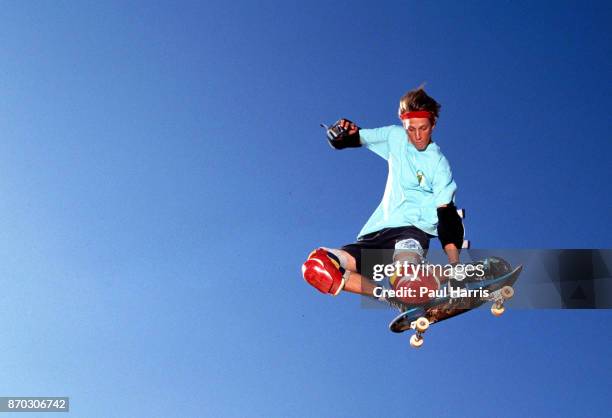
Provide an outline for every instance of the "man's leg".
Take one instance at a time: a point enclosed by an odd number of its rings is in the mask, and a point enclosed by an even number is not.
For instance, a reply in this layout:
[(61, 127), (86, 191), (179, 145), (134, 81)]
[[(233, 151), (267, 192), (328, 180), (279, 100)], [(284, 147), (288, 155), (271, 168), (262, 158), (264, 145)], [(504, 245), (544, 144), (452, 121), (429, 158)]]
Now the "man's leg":
[(390, 282), (394, 290), (401, 290), (407, 295), (399, 298), (403, 302), (409, 304), (421, 304), (430, 300), (429, 291), (434, 291), (440, 288), (440, 279), (427, 269), (429, 265), (425, 263), (424, 257), (425, 253), (418, 243), (413, 239), (409, 239), (397, 242), (393, 258), (394, 263), (399, 263), (400, 267), (398, 271), (391, 277)]

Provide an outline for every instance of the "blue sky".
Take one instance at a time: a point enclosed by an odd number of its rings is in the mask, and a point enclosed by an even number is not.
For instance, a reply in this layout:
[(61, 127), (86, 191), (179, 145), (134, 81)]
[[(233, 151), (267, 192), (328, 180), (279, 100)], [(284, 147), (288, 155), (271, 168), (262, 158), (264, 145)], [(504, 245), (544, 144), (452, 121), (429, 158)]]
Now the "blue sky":
[(410, 350), (407, 339), (386, 331), (393, 311), (363, 309), (355, 296), (325, 297), (304, 284), (299, 267), (309, 251), (320, 245), (338, 246), (352, 241), (380, 200), (386, 177), (385, 161), (364, 149), (333, 152), (326, 143), (319, 123), (346, 117), (367, 128), (394, 124), (399, 96), (422, 83), (444, 108), (434, 137), (451, 163), (459, 187), (457, 202), (468, 210), (467, 231), (474, 244), (482, 248), (610, 248), (612, 200), (609, 192), (611, 83), (610, 3), (604, 2), (439, 2), (389, 1), (375, 7), (371, 2), (5, 2), (0, 20), (0, 273), (3, 291), (0, 297), (0, 395), (5, 396), (71, 396), (73, 417), (296, 416), (566, 416), (606, 414), (610, 406), (609, 311), (518, 310), (495, 321), (484, 309), (435, 326), (423, 351)]

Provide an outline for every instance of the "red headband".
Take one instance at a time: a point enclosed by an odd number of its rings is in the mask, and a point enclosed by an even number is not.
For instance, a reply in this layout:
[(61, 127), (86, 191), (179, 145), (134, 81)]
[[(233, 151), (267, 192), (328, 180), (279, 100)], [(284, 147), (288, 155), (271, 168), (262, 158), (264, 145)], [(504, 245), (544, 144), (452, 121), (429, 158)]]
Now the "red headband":
[(405, 112), (400, 115), (400, 119), (403, 120), (413, 118), (430, 118), (432, 117), (432, 113), (428, 111), (411, 111), (409, 112)]

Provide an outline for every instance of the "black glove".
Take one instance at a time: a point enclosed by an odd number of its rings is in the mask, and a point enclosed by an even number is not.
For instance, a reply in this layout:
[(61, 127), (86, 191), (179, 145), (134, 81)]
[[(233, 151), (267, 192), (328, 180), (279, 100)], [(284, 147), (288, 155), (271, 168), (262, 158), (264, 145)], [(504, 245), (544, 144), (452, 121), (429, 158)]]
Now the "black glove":
[(360, 128), (348, 119), (341, 119), (329, 127), (322, 124), (321, 126), (325, 128), (328, 141), (332, 147), (336, 149), (353, 148), (361, 146), (359, 131)]

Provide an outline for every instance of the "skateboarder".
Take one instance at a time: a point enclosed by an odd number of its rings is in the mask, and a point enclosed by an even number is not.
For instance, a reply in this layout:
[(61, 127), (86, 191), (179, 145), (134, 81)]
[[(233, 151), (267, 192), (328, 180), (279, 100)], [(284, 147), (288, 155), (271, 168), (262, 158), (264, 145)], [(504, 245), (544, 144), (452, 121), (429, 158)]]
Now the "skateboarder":
[[(376, 249), (394, 249), (394, 260), (419, 265), (426, 254), (431, 236), (438, 236), (451, 264), (457, 263), (463, 238), (463, 225), (454, 205), (456, 187), (449, 164), (437, 144), (432, 141), (432, 134), (439, 116), (440, 105), (420, 87), (405, 94), (400, 101), (398, 113), (402, 126), (395, 125), (373, 129), (362, 129), (347, 119), (341, 119), (327, 130), (328, 140), (331, 146), (336, 149), (366, 147), (387, 161), (389, 172), (383, 199), (360, 232), (356, 242), (337, 249), (321, 247), (312, 252), (302, 267), (303, 278), (310, 284), (323, 293), (338, 295), (342, 290), (372, 297), (379, 284), (369, 279), (362, 270), (361, 250)], [(404, 287), (424, 286), (436, 290), (440, 284), (438, 278), (431, 275), (423, 274), (402, 282)], [(398, 300), (391, 300), (383, 295), (377, 298), (396, 305)], [(401, 280), (395, 280), (395, 288)]]

